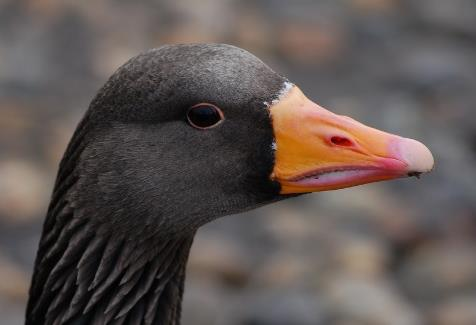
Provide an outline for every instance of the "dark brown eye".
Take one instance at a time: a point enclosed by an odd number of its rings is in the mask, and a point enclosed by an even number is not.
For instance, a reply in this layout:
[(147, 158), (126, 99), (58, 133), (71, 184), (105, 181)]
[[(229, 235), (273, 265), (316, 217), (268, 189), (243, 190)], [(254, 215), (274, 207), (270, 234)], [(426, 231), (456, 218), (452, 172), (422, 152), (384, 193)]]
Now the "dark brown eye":
[(205, 103), (202, 103), (195, 105), (190, 108), (187, 113), (187, 118), (190, 124), (195, 127), (201, 129), (205, 129), (210, 128), (220, 123), (224, 118), (222, 111), (217, 107), (211, 104)]

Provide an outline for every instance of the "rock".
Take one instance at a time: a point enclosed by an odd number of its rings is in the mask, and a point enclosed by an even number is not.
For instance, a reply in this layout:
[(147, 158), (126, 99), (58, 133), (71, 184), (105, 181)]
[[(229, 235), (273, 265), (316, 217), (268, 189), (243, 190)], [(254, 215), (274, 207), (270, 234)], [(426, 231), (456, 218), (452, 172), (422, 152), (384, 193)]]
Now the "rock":
[(305, 291), (287, 290), (275, 290), (264, 293), (250, 293), (246, 296), (240, 298), (240, 300), (246, 303), (231, 312), (227, 320), (218, 323), (225, 325), (231, 324), (236, 325), (246, 324), (259, 325), (323, 325), (328, 324), (326, 318), (325, 307), (321, 299), (316, 295)]
[(316, 226), (319, 222), (318, 217), (308, 215), (296, 208), (292, 207), (283, 206), (279, 209), (270, 209), (268, 214), (263, 216), (264, 222), (264, 228), (271, 233), (272, 236), (277, 240), (284, 243), (286, 245), (291, 245), (293, 242), (314, 239), (317, 234), (318, 230)]
[[(187, 284), (184, 294), (182, 310), (182, 324), (206, 325), (217, 324), (217, 320), (226, 315), (228, 310), (232, 307), (230, 294), (225, 291), (220, 284), (210, 281), (203, 281), (203, 278), (199, 277), (194, 278), (192, 274), (192, 278), (188, 277)], [(227, 325), (230, 323), (223, 323), (223, 325)]]
[(399, 47), (401, 51), (395, 76), (398, 76), (405, 87), (410, 87), (419, 95), (430, 94), (447, 89), (457, 92), (460, 87), (464, 87), (469, 82), (474, 82), (474, 68), (471, 64), (473, 56), (472, 52), (458, 49), (453, 47), (449, 47), (448, 43), (433, 39), (417, 39), (404, 40)]
[(281, 53), (291, 60), (301, 64), (314, 65), (325, 64), (333, 61), (342, 56), (344, 50), (345, 38), (345, 33), (340, 29), (338, 25), (330, 23), (328, 24), (304, 23), (302, 22), (298, 23), (295, 22), (291, 23), (285, 23), (279, 26), (278, 41), (277, 45)]
[(338, 274), (332, 274), (327, 278), (326, 291), (326, 296), (329, 298), (328, 305), (334, 318), (352, 321), (357, 321), (357, 324), (394, 325), (414, 325), (423, 324), (423, 321), (417, 311), (408, 303), (403, 298), (393, 285), (387, 279), (381, 278), (372, 278), (356, 276), (338, 272)]
[(55, 175), (57, 169), (69, 142), (73, 135), (76, 123), (77, 123), (81, 120), (81, 116), (76, 115), (66, 119), (62, 119), (51, 124), (48, 134), (45, 136), (44, 143), (45, 148), (44, 150), (47, 166), (51, 172), (49, 176), (50, 179), (54, 179)]
[(48, 203), (48, 199), (53, 180), (47, 178), (45, 172), (30, 161), (19, 159), (11, 159), (9, 160), (0, 161), (0, 218), (13, 222), (25, 222), (43, 215)]
[(5, 139), (13, 139), (27, 132), (32, 126), (34, 122), (28, 107), (25, 107), (19, 103), (15, 102), (4, 101), (0, 101), (0, 133), (2, 142), (7, 140)]
[(0, 160), (6, 159), (5, 155), (7, 152), (9, 156), (22, 156), (32, 147), (32, 137), (34, 133), (32, 131), (35, 126), (35, 114), (31, 111), (33, 107), (26, 104), (19, 100), (1, 100), (2, 96), (0, 89)]
[(384, 13), (394, 11), (397, 6), (397, 0), (351, 0), (350, 3), (353, 7), (365, 13)]
[(319, 261), (312, 257), (303, 255), (303, 254), (279, 252), (264, 261), (259, 269), (254, 272), (253, 280), (252, 284), (257, 286), (276, 287), (284, 288), (299, 284), (307, 287), (311, 287), (315, 284), (313, 279), (316, 273), (319, 269)]
[(252, 48), (257, 52), (260, 57), (263, 57), (260, 53), (265, 54), (272, 46), (273, 37), (273, 32), (270, 21), (263, 18), (258, 11), (254, 7), (248, 8), (246, 6), (240, 10), (244, 12), (242, 17), (236, 21), (236, 27), (234, 30), (236, 40), (246, 48)]
[(409, 2), (413, 10), (423, 22), (433, 27), (436, 27), (453, 32), (468, 33), (474, 35), (476, 31), (476, 6), (473, 0), (455, 0), (451, 1), (441, 0), (422, 0), (420, 1), (413, 1)]
[(194, 242), (188, 263), (188, 271), (195, 276), (199, 276), (205, 279), (212, 279), (220, 281), (226, 285), (234, 287), (240, 287), (246, 284), (250, 277), (252, 270), (251, 261), (239, 246), (235, 245), (232, 241), (208, 234), (207, 237), (198, 235)]
[(446, 301), (440, 304), (436, 305), (433, 309), (431, 314), (432, 324), (437, 325), (472, 325), (476, 324), (476, 296), (472, 296), (462, 297), (456, 297), (450, 298)]
[(337, 245), (337, 250), (332, 254), (338, 264), (337, 267), (351, 273), (359, 275), (372, 277), (373, 276), (377, 277), (385, 272), (389, 257), (389, 253), (384, 242), (369, 237), (359, 236), (348, 234), (348, 236), (342, 238)]
[(405, 289), (412, 298), (423, 303), (428, 303), (441, 300), (440, 299), (459, 292), (471, 292), (476, 290), (476, 261), (474, 258), (475, 245), (463, 241), (462, 243), (452, 243), (428, 244), (415, 251), (404, 263), (400, 272), (400, 279)]
[(24, 304), (13, 303), (10, 301), (2, 297), (0, 293), (0, 316), (1, 314), (0, 324), (5, 325), (24, 325), (24, 315), (25, 309)]
[(8, 299), (12, 303), (26, 303), (26, 301), (29, 285), (30, 279), (28, 275), (18, 266), (15, 263), (5, 256), (1, 255), (0, 251), (0, 298)]

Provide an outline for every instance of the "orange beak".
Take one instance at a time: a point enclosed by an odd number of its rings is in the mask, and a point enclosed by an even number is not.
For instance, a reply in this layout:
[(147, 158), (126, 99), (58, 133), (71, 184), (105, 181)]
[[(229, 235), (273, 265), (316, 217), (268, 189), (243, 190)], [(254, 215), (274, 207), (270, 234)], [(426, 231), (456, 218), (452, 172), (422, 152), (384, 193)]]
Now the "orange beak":
[(434, 163), (433, 156), (427, 147), (418, 141), (390, 134), (364, 125), (348, 117), (337, 115), (323, 108), (306, 98), (299, 88), (294, 86), (281, 100), (270, 107), (270, 111), (276, 140), (275, 165), (271, 178), (281, 183), (281, 194), (313, 192), (337, 189), (379, 181), (411, 176), (417, 176), (432, 170)]

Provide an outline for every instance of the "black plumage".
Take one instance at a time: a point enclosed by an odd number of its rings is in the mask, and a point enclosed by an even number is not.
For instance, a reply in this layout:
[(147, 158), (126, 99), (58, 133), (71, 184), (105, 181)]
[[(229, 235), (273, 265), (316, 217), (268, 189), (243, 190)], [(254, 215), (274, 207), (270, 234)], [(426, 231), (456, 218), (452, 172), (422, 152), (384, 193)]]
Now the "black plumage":
[[(26, 324), (179, 324), (186, 263), (194, 235), (199, 226), (218, 217), (239, 212), (281, 199), (279, 184), (270, 179), (274, 160), (272, 124), (265, 103), (276, 99), (286, 80), (246, 51), (227, 45), (174, 45), (152, 50), (133, 58), (117, 71), (97, 94), (74, 134), (61, 162), (37, 255), (26, 316)], [(221, 125), (208, 130), (195, 129), (187, 122), (186, 113), (191, 106), (204, 102), (215, 105), (223, 111), (225, 119)]]

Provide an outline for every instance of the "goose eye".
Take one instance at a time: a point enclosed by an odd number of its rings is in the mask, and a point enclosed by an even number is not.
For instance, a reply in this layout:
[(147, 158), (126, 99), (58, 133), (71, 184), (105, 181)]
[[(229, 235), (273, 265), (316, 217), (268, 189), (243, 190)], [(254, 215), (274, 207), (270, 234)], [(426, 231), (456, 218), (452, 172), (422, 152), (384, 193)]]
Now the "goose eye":
[(194, 127), (201, 129), (205, 129), (213, 127), (220, 123), (224, 118), (222, 111), (217, 107), (211, 104), (206, 103), (202, 103), (193, 106), (188, 110), (187, 114), (187, 118), (190, 124)]

